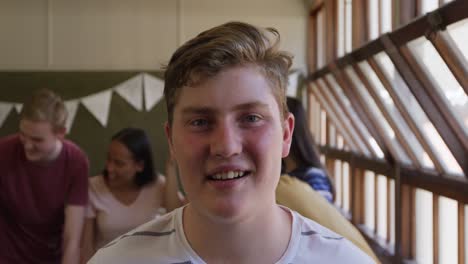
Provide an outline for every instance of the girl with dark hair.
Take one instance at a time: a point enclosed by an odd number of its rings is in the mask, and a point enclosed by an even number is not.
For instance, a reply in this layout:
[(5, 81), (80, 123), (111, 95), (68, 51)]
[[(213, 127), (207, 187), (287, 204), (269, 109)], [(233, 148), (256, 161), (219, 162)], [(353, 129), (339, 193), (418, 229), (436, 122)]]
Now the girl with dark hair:
[(86, 214), (87, 217), (83, 237), (83, 259), (84, 263), (100, 248), (119, 236), (165, 212), (164, 206), (165, 188), (165, 176), (157, 174), (154, 168), (150, 140), (142, 129), (134, 128), (125, 128), (114, 135), (109, 146), (105, 169), (101, 175), (90, 178), (89, 183), (89, 203)]
[(287, 105), (289, 110), (295, 117), (295, 123), (289, 156), (283, 159), (283, 172), (288, 174), (308, 183), (311, 187), (319, 193), (331, 203), (333, 200), (333, 189), (331, 181), (321, 163), (319, 157), (314, 140), (309, 130), (305, 111), (300, 101), (291, 97), (287, 97)]

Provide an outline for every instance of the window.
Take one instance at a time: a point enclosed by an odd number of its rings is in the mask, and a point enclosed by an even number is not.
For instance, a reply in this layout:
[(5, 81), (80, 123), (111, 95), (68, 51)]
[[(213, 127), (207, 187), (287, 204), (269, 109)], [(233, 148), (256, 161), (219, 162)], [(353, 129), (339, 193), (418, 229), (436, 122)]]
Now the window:
[(339, 58), (352, 50), (352, 0), (338, 0), (338, 12), (337, 21), (338, 25), (337, 46), (337, 54)]
[(390, 237), (389, 241), (391, 244), (395, 244), (395, 198), (395, 180), (391, 179), (387, 179), (389, 180), (390, 188), (390, 193), (389, 197), (390, 201), (389, 200), (390, 210)]
[(379, 0), (368, 0), (368, 8), (369, 24), (368, 22), (369, 28), (369, 36), (370, 40), (378, 38), (380, 34), (379, 29), (380, 24), (379, 13)]
[(381, 6), (380, 11), (381, 18), (380, 19), (380, 33), (383, 34), (391, 31), (392, 29), (392, 1), (390, 0), (381, 0), (380, 3)]
[(369, 31), (369, 38), (370, 40), (378, 38), (382, 34), (383, 34), (392, 30), (392, 0), (368, 0), (367, 5), (368, 3)]
[(322, 10), (318, 11), (317, 16), (316, 14), (317, 21), (316, 26), (317, 26), (316, 30), (317, 34), (316, 40), (317, 44), (316, 50), (317, 57), (316, 55), (317, 61), (317, 69), (319, 69), (325, 66), (326, 62), (326, 43), (325, 24), (325, 16), (323, 8)]
[[(321, 103), (325, 110), (321, 113), (326, 113), (326, 118), (329, 117), (329, 121), (333, 122), (333, 123), (337, 128), (341, 134), (345, 137), (346, 144), (350, 146), (350, 147), (353, 152), (360, 153), (353, 140), (350, 136), (347, 130), (344, 129), (342, 122), (340, 122), (336, 114), (335, 110), (324, 97), (322, 92), (316, 84), (312, 83), (309, 85), (314, 88), (312, 88), (313, 92)], [(322, 125), (321, 123), (322, 132), (325, 133), (328, 129), (326, 119), (324, 121), (322, 118)], [(327, 145), (327, 138), (322, 133), (322, 140), (324, 140), (323, 145)], [(327, 127), (326, 129), (323, 127)]]
[(343, 191), (342, 193), (343, 199), (343, 203), (342, 208), (347, 212), (351, 211), (350, 210), (350, 174), (349, 163), (345, 162), (342, 162), (342, 187)]
[(386, 240), (388, 236), (387, 231), (387, 197), (388, 199), (387, 192), (387, 179), (385, 176), (381, 175), (377, 175), (377, 185), (376, 183), (377, 189), (377, 220), (378, 218), (377, 224), (377, 228), (376, 228), (378, 236), (385, 239)]
[(392, 98), (380, 80), (367, 61), (363, 61), (359, 63), (359, 66), (365, 74), (371, 83), (371, 88), (378, 97), (386, 111), (388, 112), (400, 134), (405, 136), (400, 136), (404, 142), (402, 143), (410, 147), (410, 151), (417, 157), (419, 163), (426, 167), (434, 169), (434, 165), (428, 156), (428, 155), (423, 149), (417, 138), (408, 126), (406, 122), (395, 105)]
[(327, 115), (325, 111), (323, 110), (321, 110), (320, 121), (320, 134), (321, 136), (320, 141), (320, 145), (326, 145), (327, 141), (326, 139), (327, 125)]
[(335, 148), (337, 147), (336, 138), (336, 130), (334, 125), (333, 124), (329, 124), (328, 129), (329, 127), (328, 132), (329, 132), (328, 139), (329, 139), (328, 144), (330, 147)]
[(433, 264), (433, 197), (432, 193), (421, 189), (416, 189), (415, 206), (416, 213), (415, 214), (416, 219), (415, 220), (417, 224), (415, 225), (416, 229), (416, 259), (417, 263), (426, 264)]
[(357, 91), (363, 102), (365, 102), (369, 108), (369, 113), (372, 117), (374, 123), (380, 127), (380, 131), (386, 134), (385, 135), (387, 146), (392, 153), (394, 158), (405, 164), (411, 164), (411, 162), (399, 143), (397, 142), (394, 131), (390, 126), (387, 121), (382, 114), (374, 101), (355, 72), (351, 66), (345, 67), (345, 71), (352, 81), (357, 89)]
[(342, 194), (343, 196), (343, 187), (342, 174), (342, 170), (341, 161), (339, 160), (335, 160), (333, 163), (334, 167), (332, 168), (334, 169), (335, 185), (336, 190), (335, 195), (335, 204), (340, 207), (343, 207), (343, 202), (342, 204), (343, 199)]
[(421, 37), (408, 43), (408, 47), (415, 56), (416, 59), (425, 71), (427, 76), (435, 86), (448, 107), (452, 112), (455, 119), (463, 126), (466, 136), (468, 136), (468, 98), (464, 91), (434, 47), (430, 42), (423, 37)]
[[(320, 70), (312, 73), (308, 82), (314, 84), (312, 91), (321, 118), (326, 118), (319, 127), (324, 131), (316, 133), (327, 140), (322, 143), (336, 149), (323, 148), (328, 170), (335, 180), (336, 204), (366, 236), (381, 257), (387, 262), (401, 258), (404, 263), (468, 263), (468, 207), (466, 200), (467, 175), (460, 165), (466, 166), (463, 148), (464, 136), (468, 137), (468, 96), (466, 73), (468, 66), (468, 15), (464, 11), (467, 1), (437, 0), (396, 1), (388, 0), (337, 0), (330, 4), (326, 1), (318, 1), (313, 12), (315, 21), (322, 19), (320, 36), (337, 43), (321, 42), (319, 58), (325, 64), (325, 54), (331, 44), (336, 44), (337, 61), (326, 65), (320, 65)], [(440, 13), (443, 24), (452, 21), (444, 30), (434, 27), (427, 21), (435, 17), (414, 18), (435, 11)], [(381, 35), (393, 31), (393, 26), (399, 26), (398, 30), (389, 34), (390, 39)], [(367, 40), (374, 40), (380, 39), (361, 46)], [(400, 250), (395, 251), (396, 245), (400, 245)]]
[(339, 149), (343, 149), (344, 147), (344, 141), (343, 137), (339, 134), (337, 136), (337, 148)]
[(345, 10), (345, 52), (351, 52), (352, 50), (352, 29), (353, 31), (352, 22), (352, 0), (344, 0)]
[(315, 142), (319, 143), (320, 137), (320, 116), (320, 107), (313, 94), (309, 93), (310, 108), (308, 109), (309, 113), (309, 117), (310, 127), (311, 132), (315, 141)]
[(468, 44), (467, 46), (468, 40), (468, 19), (465, 19), (447, 26), (447, 31), (450, 36), (454, 41), (464, 56), (466, 62), (468, 59)]
[[(405, 106), (416, 124), (422, 129), (422, 134), (425, 138), (426, 142), (431, 146), (441, 164), (444, 168), (446, 172), (462, 175), (462, 171), (460, 167), (444, 142), (413, 95), (386, 53), (382, 52), (374, 57), (377, 63), (382, 69), (387, 79), (391, 82), (393, 89)], [(429, 157), (424, 157), (424, 159), (429, 159)]]
[(371, 148), (375, 156), (379, 158), (383, 158), (384, 154), (373, 137), (369, 132), (356, 113), (351, 103), (344, 93), (342, 89), (334, 77), (330, 74), (324, 76), (330, 84), (329, 88), (337, 95), (337, 99), (341, 101), (344, 107), (348, 113), (353, 122), (356, 126), (363, 137), (367, 139), (367, 143)]
[(439, 263), (458, 263), (458, 221), (458, 205), (457, 201), (445, 197), (439, 196), (439, 212), (438, 216), (439, 220)]
[(365, 214), (364, 223), (367, 227), (373, 231), (376, 231), (375, 222), (375, 176), (374, 172), (370, 171), (365, 171), (364, 176), (365, 201)]
[(328, 98), (329, 104), (330, 102), (330, 107), (334, 109), (338, 119), (343, 126), (345, 131), (348, 132), (349, 136), (359, 149), (361, 149), (360, 153), (364, 153), (365, 155), (370, 156), (370, 153), (366, 146), (362, 141), (358, 135), (350, 121), (343, 111), (347, 111), (339, 106), (336, 99), (332, 94), (327, 84), (322, 80), (324, 79), (319, 79), (318, 82), (322, 88), (321, 91), (324, 97)]
[(421, 15), (423, 15), (438, 8), (439, 6), (439, 0), (420, 0), (418, 1), (419, 5), (419, 9), (418, 7), (419, 13)]

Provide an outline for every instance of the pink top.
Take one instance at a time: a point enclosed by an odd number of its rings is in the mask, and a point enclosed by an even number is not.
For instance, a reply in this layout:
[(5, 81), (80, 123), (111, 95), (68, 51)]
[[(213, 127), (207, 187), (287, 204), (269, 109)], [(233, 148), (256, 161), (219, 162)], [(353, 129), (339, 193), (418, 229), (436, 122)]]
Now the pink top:
[(95, 246), (96, 250), (104, 246), (119, 236), (148, 221), (165, 212), (165, 208), (162, 208), (163, 192), (163, 188), (165, 184), (165, 177), (159, 174), (157, 182), (144, 186), (133, 203), (129, 205), (123, 204), (115, 198), (108, 188), (102, 175), (90, 177), (89, 188), (89, 202), (86, 214), (87, 218), (96, 218), (95, 235)]

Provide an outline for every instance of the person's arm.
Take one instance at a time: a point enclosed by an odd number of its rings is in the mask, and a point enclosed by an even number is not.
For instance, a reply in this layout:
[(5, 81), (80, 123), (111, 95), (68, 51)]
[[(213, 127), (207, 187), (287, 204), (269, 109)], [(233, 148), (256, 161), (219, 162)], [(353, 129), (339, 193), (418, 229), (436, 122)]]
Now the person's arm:
[(62, 244), (63, 248), (62, 264), (78, 264), (80, 260), (80, 241), (83, 229), (85, 208), (84, 206), (74, 205), (67, 205), (65, 209), (65, 221), (63, 235), (63, 240)]
[(90, 258), (94, 255), (96, 251), (94, 243), (94, 239), (96, 218), (86, 218), (84, 226), (82, 239), (81, 242), (81, 263), (84, 264), (88, 262)]

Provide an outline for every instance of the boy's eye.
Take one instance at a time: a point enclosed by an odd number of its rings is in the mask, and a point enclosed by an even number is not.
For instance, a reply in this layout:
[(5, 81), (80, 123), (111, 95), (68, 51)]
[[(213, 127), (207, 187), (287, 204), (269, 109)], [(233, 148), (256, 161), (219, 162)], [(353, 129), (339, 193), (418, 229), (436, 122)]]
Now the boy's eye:
[(205, 119), (194, 119), (196, 120), (192, 120), (190, 123), (191, 126), (199, 127), (208, 125), (208, 121)]
[(252, 123), (260, 121), (262, 119), (257, 115), (248, 115), (244, 117), (244, 119), (246, 122), (250, 122)]

